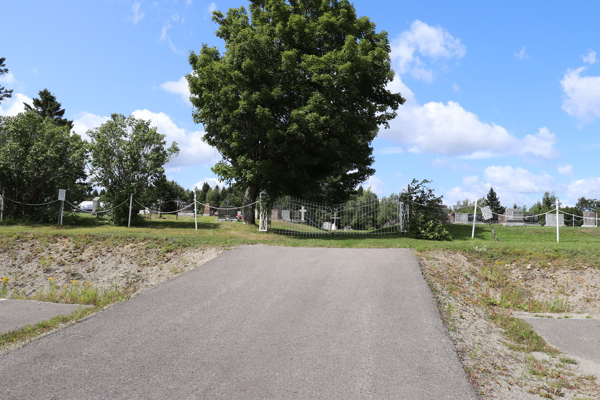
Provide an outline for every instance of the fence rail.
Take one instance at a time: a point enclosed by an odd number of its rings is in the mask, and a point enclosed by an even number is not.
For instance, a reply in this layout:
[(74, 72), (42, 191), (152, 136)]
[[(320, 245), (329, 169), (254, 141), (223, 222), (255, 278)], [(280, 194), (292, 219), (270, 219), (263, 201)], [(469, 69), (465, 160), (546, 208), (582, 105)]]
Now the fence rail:
[(399, 233), (404, 231), (405, 220), (408, 215), (403, 203), (392, 199), (386, 199), (367, 201), (353, 201), (342, 204), (333, 205), (311, 202), (290, 198), (276, 200), (270, 210), (263, 210), (260, 217), (268, 219), (268, 230), (280, 234), (296, 236), (309, 236), (341, 235), (354, 236)]

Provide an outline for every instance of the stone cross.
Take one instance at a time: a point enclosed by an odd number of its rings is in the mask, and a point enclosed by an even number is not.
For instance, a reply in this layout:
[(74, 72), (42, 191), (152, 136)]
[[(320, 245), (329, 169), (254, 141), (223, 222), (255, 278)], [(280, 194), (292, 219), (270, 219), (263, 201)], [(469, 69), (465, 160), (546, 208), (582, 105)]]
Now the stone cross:
[(301, 222), (305, 222), (305, 214), (307, 210), (306, 210), (304, 206), (302, 206), (300, 210), (301, 216)]

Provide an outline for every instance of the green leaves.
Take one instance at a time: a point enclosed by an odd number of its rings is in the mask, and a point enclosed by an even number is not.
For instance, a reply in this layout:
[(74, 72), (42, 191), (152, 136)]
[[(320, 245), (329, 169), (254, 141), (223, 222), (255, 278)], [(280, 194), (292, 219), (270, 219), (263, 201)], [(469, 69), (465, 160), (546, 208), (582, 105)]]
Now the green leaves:
[[(67, 126), (58, 126), (55, 120), (41, 117), (33, 112), (25, 112), (13, 117), (0, 117), (0, 186), (5, 192), (6, 197), (20, 202), (37, 204), (55, 200), (58, 194), (58, 189), (66, 189), (68, 199), (72, 202), (82, 201), (87, 190), (85, 166), (88, 161), (88, 156), (85, 144), (79, 135), (71, 135)], [(37, 207), (21, 205), (7, 201), (5, 205), (5, 216), (10, 218), (40, 222), (48, 222), (58, 217), (58, 204), (44, 207)]]
[[(376, 33), (375, 24), (365, 17), (357, 19), (354, 7), (347, 1), (314, 2), (307, 0), (288, 2), (281, 0), (252, 0), (249, 14), (243, 7), (231, 10), (225, 15), (217, 11), (212, 19), (220, 25), (216, 35), (225, 40), (226, 53), (221, 56), (216, 48), (202, 47), (199, 54), (192, 53), (188, 59), (194, 71), (187, 77), (194, 107), (194, 121), (204, 125), (206, 142), (219, 150), (225, 160), (212, 169), (221, 179), (267, 190), (271, 196), (290, 195), (324, 201), (343, 201), (353, 192), (355, 187), (374, 173), (371, 143), (381, 125), (386, 126), (404, 100), (401, 95), (389, 92), (385, 87), (393, 78), (387, 33)], [(334, 190), (322, 190), (335, 181)], [(358, 169), (359, 173), (347, 173)]]
[[(155, 186), (164, 181), (164, 166), (171, 158), (179, 153), (179, 149), (174, 141), (170, 147), (166, 148), (165, 136), (157, 132), (156, 128), (150, 128), (151, 121), (139, 120), (131, 116), (127, 117), (121, 114), (112, 114), (111, 119), (98, 128), (88, 131), (91, 141), (89, 147), (92, 158), (92, 179), (93, 183), (106, 189), (107, 196), (111, 205), (115, 206), (128, 199), (131, 194), (138, 199), (145, 194), (146, 189)], [(128, 210), (123, 208), (115, 210), (113, 214), (113, 222), (117, 224), (127, 224)]]

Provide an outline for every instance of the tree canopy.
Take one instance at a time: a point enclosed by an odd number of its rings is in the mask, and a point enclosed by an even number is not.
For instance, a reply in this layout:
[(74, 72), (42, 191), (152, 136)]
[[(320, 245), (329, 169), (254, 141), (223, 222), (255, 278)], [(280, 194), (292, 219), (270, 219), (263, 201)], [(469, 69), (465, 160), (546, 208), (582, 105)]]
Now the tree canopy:
[[(54, 120), (42, 118), (34, 112), (25, 112), (13, 117), (0, 117), (0, 186), (4, 191), (5, 196), (18, 202), (36, 204), (49, 202), (57, 199), (59, 189), (67, 189), (67, 199), (74, 204), (84, 199), (89, 188), (86, 179), (85, 167), (88, 161), (88, 155), (85, 143), (78, 134), (70, 134), (67, 127), (56, 125)], [(15, 219), (39, 222), (49, 222), (58, 217), (58, 202), (48, 206), (30, 206), (5, 201), (5, 215)]]
[[(374, 23), (366, 17), (357, 18), (354, 6), (346, 0), (315, 1), (251, 0), (248, 12), (244, 7), (232, 9), (225, 15), (219, 11), (213, 12), (213, 21), (220, 25), (216, 35), (225, 41), (225, 53), (221, 55), (217, 48), (203, 45), (199, 53), (191, 52), (189, 59), (193, 72), (187, 75), (195, 123), (203, 123), (205, 132), (204, 140), (222, 153), (223, 159), (212, 170), (225, 181), (245, 188), (245, 205), (254, 202), (260, 190), (266, 190), (271, 198), (283, 195), (342, 202), (355, 190), (356, 186), (374, 173), (371, 143), (381, 126), (387, 127), (396, 110), (404, 101), (400, 94), (391, 93), (385, 87), (394, 77), (389, 56), (390, 46), (386, 32), (376, 32)], [(252, 211), (245, 222), (254, 223)]]
[[(106, 197), (112, 208), (126, 201), (131, 194), (136, 198), (144, 199), (149, 188), (153, 188), (165, 181), (164, 166), (172, 157), (177, 155), (179, 150), (175, 142), (167, 149), (164, 135), (159, 133), (156, 128), (150, 128), (150, 121), (139, 120), (131, 116), (127, 117), (121, 114), (112, 114), (111, 119), (106, 122), (98, 128), (88, 131), (91, 142), (89, 146), (91, 151), (92, 182), (97, 185), (106, 189)], [(128, 209), (124, 207), (118, 207), (113, 213), (113, 222), (120, 225), (127, 224), (128, 214)]]
[(57, 102), (55, 97), (48, 89), (44, 89), (39, 92), (40, 99), (33, 98), (33, 107), (26, 103), (23, 103), (26, 111), (32, 111), (44, 118), (50, 118), (55, 121), (56, 125), (68, 127), (69, 131), (73, 128), (73, 122), (62, 117), (64, 116), (65, 110), (61, 108), (61, 103)]
[[(6, 89), (2, 86), (0, 86), (0, 103), (3, 99), (7, 98), (11, 98), (13, 90), (8, 90)], [(8, 72), (8, 68), (5, 67), (5, 58), (0, 58), (0, 76), (4, 75)]]

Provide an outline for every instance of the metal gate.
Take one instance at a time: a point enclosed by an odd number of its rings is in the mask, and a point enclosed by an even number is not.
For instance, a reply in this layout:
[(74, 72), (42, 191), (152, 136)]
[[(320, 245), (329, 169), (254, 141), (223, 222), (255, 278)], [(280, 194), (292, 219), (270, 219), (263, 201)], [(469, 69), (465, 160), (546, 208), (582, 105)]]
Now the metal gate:
[(351, 201), (338, 205), (330, 205), (310, 202), (290, 198), (278, 199), (269, 210), (262, 210), (261, 219), (268, 218), (268, 230), (276, 233), (297, 236), (352, 235), (370, 235), (400, 233), (404, 231), (408, 211), (404, 204), (396, 199), (378, 199), (367, 201)]

